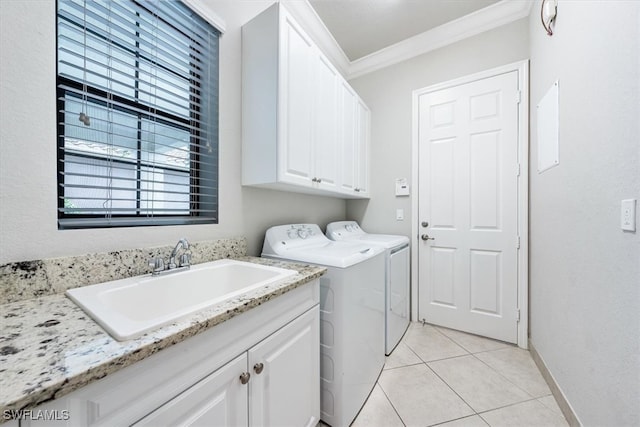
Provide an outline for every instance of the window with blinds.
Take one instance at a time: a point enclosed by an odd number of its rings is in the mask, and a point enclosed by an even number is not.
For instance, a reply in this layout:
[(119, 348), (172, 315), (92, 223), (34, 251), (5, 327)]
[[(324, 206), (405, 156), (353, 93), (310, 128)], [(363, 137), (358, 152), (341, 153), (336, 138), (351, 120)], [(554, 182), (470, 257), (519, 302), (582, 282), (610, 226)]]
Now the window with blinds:
[(208, 223), (218, 223), (218, 52), (219, 32), (182, 3), (175, 0), (58, 0), (57, 30), (58, 182), (58, 223), (60, 229)]

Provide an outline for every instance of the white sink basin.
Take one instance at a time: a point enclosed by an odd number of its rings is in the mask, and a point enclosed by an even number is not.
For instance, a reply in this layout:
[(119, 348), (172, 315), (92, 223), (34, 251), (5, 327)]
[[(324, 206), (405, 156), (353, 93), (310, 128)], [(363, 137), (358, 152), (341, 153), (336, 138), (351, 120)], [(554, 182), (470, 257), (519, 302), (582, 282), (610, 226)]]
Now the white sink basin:
[(65, 294), (85, 311), (117, 340), (121, 341), (136, 338), (151, 330), (261, 287), (278, 282), (283, 279), (298, 274), (295, 271), (245, 262), (225, 259), (192, 266), (190, 269), (159, 276), (145, 275), (67, 290)]

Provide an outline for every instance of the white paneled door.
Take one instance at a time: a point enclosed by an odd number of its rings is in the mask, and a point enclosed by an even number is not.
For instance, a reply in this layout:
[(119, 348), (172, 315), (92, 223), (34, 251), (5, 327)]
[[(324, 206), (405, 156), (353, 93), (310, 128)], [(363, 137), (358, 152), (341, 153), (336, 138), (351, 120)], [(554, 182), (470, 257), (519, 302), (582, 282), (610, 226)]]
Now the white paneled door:
[(418, 99), (419, 199), (419, 292), (418, 315), (420, 320), (513, 343), (518, 341), (518, 174), (518, 105), (520, 101), (517, 70), (459, 85), (421, 94)]

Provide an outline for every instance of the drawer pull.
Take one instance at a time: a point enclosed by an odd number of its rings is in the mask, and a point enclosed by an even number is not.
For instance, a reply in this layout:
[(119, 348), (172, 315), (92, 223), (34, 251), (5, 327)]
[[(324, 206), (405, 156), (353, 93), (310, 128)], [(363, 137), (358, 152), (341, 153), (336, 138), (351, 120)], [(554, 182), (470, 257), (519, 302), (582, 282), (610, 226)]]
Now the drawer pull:
[(250, 379), (250, 373), (246, 372), (245, 372), (241, 374), (239, 378), (241, 383), (242, 384), (244, 385), (248, 383)]

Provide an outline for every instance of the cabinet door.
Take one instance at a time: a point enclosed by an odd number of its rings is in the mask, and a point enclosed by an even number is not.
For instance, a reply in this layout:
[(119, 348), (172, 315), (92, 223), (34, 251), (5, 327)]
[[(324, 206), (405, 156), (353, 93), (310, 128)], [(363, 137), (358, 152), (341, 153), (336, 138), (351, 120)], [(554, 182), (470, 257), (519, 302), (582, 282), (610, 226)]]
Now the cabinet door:
[(337, 190), (338, 166), (338, 117), (339, 113), (338, 90), (339, 74), (327, 59), (318, 52), (316, 59), (316, 78), (314, 101), (315, 99), (315, 109), (313, 113), (314, 121), (314, 175), (318, 187), (327, 190)]
[(251, 426), (315, 426), (319, 422), (320, 406), (319, 322), (319, 307), (316, 306), (248, 351), (251, 374), (249, 385), (249, 418)]
[(370, 112), (366, 105), (360, 100), (357, 101), (357, 140), (356, 144), (357, 150), (355, 171), (357, 175), (357, 184), (355, 190), (360, 196), (369, 196), (369, 155), (370, 133)]
[(349, 194), (353, 194), (357, 185), (357, 176), (355, 168), (356, 160), (356, 135), (357, 115), (356, 117), (357, 99), (355, 92), (351, 88), (346, 81), (342, 81), (339, 88), (339, 104), (340, 112), (339, 133), (340, 143), (339, 147), (340, 155), (340, 190)]
[(280, 70), (278, 90), (279, 99), (278, 112), (278, 127), (279, 131), (278, 146), (278, 170), (279, 180), (287, 183), (308, 186), (312, 185), (313, 172), (312, 168), (313, 154), (313, 122), (312, 117), (314, 89), (314, 65), (315, 60), (314, 47), (309, 38), (283, 9), (281, 17), (280, 58)]
[(247, 412), (248, 398), (247, 385), (240, 382), (240, 375), (247, 370), (247, 355), (244, 353), (239, 356), (139, 421), (134, 425), (138, 427), (143, 426), (155, 427), (160, 426), (201, 426), (205, 427), (220, 426), (248, 426), (248, 416)]

